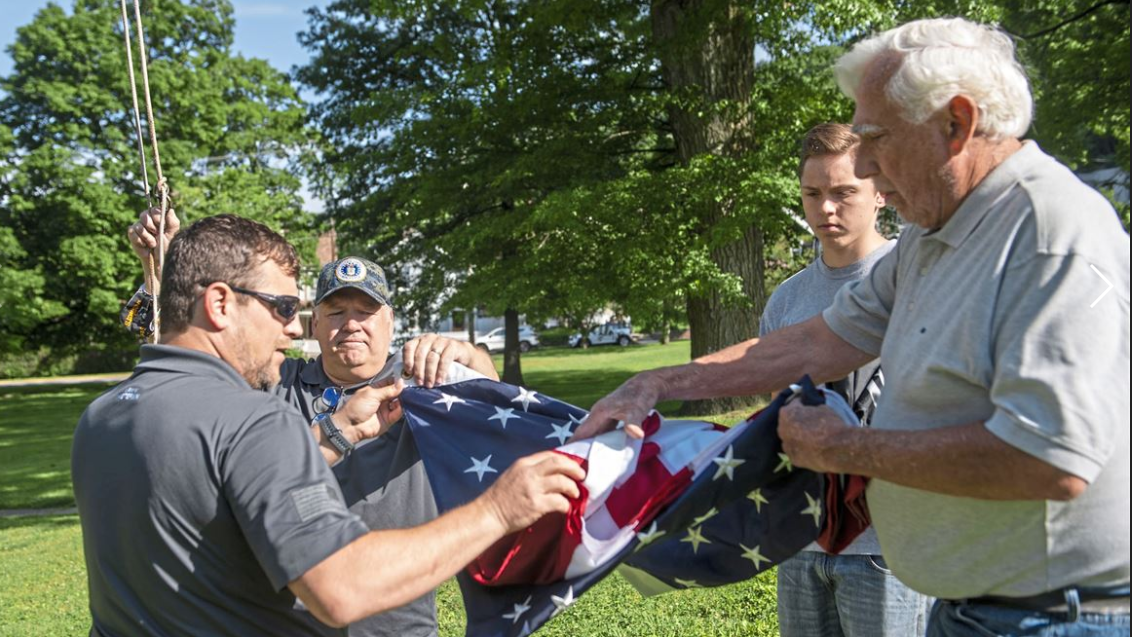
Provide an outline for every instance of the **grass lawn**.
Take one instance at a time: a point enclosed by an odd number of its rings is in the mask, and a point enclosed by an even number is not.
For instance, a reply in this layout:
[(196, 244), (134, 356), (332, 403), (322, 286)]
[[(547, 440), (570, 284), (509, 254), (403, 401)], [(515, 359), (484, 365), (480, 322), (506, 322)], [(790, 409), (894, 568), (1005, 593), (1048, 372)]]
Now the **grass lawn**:
[[(538, 634), (549, 637), (596, 636), (757, 636), (777, 634), (773, 575), (769, 573), (732, 587), (683, 591), (644, 600), (618, 575), (611, 576), (587, 593), (570, 611), (547, 624)], [(85, 635), (89, 627), (80, 531), (77, 515), (0, 519), (0, 637), (23, 635)], [(71, 435), (82, 409), (107, 387), (103, 384), (68, 387), (46, 386), (0, 390), (4, 408), (0, 413), (0, 509), (73, 506), (69, 464)], [(523, 356), (524, 379), (528, 387), (585, 408), (639, 370), (685, 362), (690, 354), (687, 341), (668, 345), (592, 348), (588, 350), (538, 349)], [(463, 602), (453, 581), (443, 585), (438, 596), (441, 636), (452, 637), (464, 634)], [(726, 414), (715, 419), (727, 424), (746, 414)], [(661, 404), (662, 411), (671, 412), (678, 404)]]

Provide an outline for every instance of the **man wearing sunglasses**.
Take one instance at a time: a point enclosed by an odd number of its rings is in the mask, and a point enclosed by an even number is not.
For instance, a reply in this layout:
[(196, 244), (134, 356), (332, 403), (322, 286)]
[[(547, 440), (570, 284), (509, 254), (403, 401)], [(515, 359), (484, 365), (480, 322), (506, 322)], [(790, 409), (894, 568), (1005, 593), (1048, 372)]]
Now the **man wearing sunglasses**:
[[(260, 224), (227, 214), (197, 221), (171, 240), (162, 279), (162, 330), (160, 343), (142, 346), (141, 361), (131, 377), (93, 402), (75, 430), (71, 473), (83, 531), (93, 635), (319, 635), (344, 633), (333, 629), (411, 602), (447, 579), (504, 535), (526, 527), (550, 511), (565, 512), (584, 473), (575, 463), (549, 451), (518, 460), (481, 498), (414, 528), (371, 531), (348, 507), (327, 463), (310, 441), (306, 420), (282, 398), (260, 390), (278, 385), (285, 352), (301, 330), (295, 309), (297, 256), (285, 239)], [(365, 386), (347, 404), (369, 404), (367, 421), (356, 426), (381, 432), (375, 405), (391, 400), (400, 388)]]
[[(395, 397), (399, 385), (381, 393), (377, 390), (399, 381), (427, 386), (479, 377), (499, 379), (489, 355), (470, 344), (430, 334), (409, 341), (396, 355), (388, 356), (395, 321), (384, 271), (378, 265), (361, 258), (347, 257), (323, 266), (317, 284), (311, 327), (322, 353), (314, 360), (286, 358), (278, 368), (279, 380), (269, 389), (303, 413), (343, 492), (347, 507), (373, 529), (406, 528), (426, 523), (437, 516), (436, 505), (415, 442), (404, 423)], [(433, 637), (438, 633), (434, 590), (409, 603), (353, 624), (349, 634), (370, 637)], [(149, 251), (155, 247), (160, 210), (145, 211), (129, 231), (129, 239), (149, 275)], [(251, 295), (272, 306), (279, 315), (290, 320), (298, 311), (299, 297), (269, 295), (233, 287), (237, 293)], [(172, 211), (166, 216), (166, 242), (178, 233), (180, 222)], [(378, 420), (371, 419), (375, 410), (380, 410)]]

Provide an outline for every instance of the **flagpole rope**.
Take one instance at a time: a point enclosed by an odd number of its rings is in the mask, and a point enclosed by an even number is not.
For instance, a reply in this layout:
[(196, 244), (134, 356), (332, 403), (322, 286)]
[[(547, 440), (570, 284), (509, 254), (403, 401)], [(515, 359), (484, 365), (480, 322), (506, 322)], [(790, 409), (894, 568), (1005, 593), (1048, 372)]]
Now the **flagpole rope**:
[[(160, 338), (160, 275), (165, 255), (165, 221), (170, 208), (170, 195), (168, 185), (162, 173), (148, 74), (148, 63), (139, 0), (133, 0), (134, 12), (147, 122), (157, 181), (156, 185), (160, 215), (158, 226), (157, 255), (151, 250), (148, 256), (150, 274), (146, 278), (146, 287), (153, 296), (154, 324), (153, 338), (155, 342)], [(139, 156), (147, 206), (152, 206), (152, 194), (149, 183), (143, 136), (141, 129), (138, 93), (130, 38), (126, 0), (120, 0), (129, 79), (131, 92), (135, 130), (138, 144)]]

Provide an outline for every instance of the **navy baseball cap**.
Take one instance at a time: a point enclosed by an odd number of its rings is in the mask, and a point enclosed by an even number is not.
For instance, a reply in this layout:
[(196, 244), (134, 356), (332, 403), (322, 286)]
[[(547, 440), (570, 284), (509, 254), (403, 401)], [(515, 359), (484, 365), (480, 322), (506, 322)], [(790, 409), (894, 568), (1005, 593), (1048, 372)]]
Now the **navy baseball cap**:
[(389, 288), (383, 269), (371, 261), (356, 257), (347, 257), (327, 264), (322, 269), (318, 280), (314, 304), (318, 305), (329, 295), (346, 288), (354, 288), (362, 291), (383, 305), (391, 305)]

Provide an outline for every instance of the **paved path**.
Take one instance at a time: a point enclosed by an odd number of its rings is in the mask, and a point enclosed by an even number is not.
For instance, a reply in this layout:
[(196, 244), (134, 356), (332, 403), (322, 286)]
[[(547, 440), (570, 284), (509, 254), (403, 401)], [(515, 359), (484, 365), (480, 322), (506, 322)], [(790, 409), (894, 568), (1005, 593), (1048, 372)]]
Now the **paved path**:
[(77, 507), (68, 507), (66, 508), (23, 509), (0, 509), (0, 518), (30, 517), (37, 516), (45, 516), (70, 515), (77, 514)]
[(14, 379), (0, 380), (0, 388), (37, 386), (42, 385), (72, 385), (83, 384), (116, 383), (127, 378), (131, 374), (124, 372), (118, 373), (81, 375), (35, 378)]

